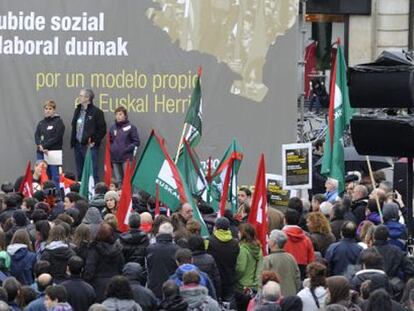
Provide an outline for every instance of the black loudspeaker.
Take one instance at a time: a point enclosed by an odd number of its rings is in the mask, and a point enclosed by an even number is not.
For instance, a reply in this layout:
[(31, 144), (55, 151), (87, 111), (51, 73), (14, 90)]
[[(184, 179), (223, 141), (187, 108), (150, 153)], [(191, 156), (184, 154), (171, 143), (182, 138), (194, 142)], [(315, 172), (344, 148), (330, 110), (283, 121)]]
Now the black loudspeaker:
[(414, 107), (414, 71), (404, 67), (406, 69), (395, 69), (393, 72), (389, 66), (386, 70), (376, 67), (357, 66), (353, 68), (349, 68), (349, 93), (351, 106), (355, 108), (410, 108)]
[(404, 202), (407, 202), (407, 186), (408, 182), (407, 171), (407, 163), (396, 162), (395, 164), (394, 162), (393, 177), (393, 184), (394, 190), (397, 190), (402, 196)]
[(353, 108), (409, 108), (414, 107), (414, 62), (408, 54), (396, 52), (383, 51), (373, 63), (358, 65), (349, 69), (349, 87), (350, 103)]
[(359, 154), (402, 157), (414, 157), (414, 116), (394, 117), (384, 116), (384, 117), (360, 115), (358, 116), (354, 116), (351, 121), (351, 132), (354, 145)]

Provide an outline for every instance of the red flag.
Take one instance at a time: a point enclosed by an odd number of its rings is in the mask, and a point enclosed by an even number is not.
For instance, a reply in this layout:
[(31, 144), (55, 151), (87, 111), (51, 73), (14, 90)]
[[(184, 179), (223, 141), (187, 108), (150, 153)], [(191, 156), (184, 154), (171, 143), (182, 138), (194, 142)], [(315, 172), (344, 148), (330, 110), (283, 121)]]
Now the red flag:
[(160, 210), (159, 193), (159, 186), (157, 182), (156, 186), (156, 190), (155, 203), (155, 210), (154, 212), (155, 216), (161, 215), (160, 214)]
[(49, 180), (47, 173), (46, 165), (43, 162), (41, 170), (40, 183), (42, 186), (44, 183), (45, 182)]
[(64, 173), (61, 173), (59, 178), (60, 182), (60, 188), (63, 189), (65, 195), (66, 194), (70, 192), (70, 186), (76, 183), (77, 182), (73, 180), (66, 177), (65, 177)]
[(20, 186), (19, 191), (20, 192), (25, 196), (23, 197), (32, 197), (33, 191), (33, 184), (32, 186), (33, 181), (33, 177), (31, 169), (31, 163), (32, 162), (28, 161), (26, 169), (25, 175)]
[(307, 46), (305, 50), (305, 83), (304, 87), (305, 93), (305, 97), (308, 98), (310, 97), (310, 82), (312, 79), (311, 74), (313, 74), (317, 73), (316, 61), (317, 59), (316, 55), (317, 45), (315, 41), (314, 41)]
[(132, 211), (132, 196), (131, 175), (130, 162), (128, 159), (126, 166), (122, 186), (122, 190), (120, 199), (119, 203), (119, 207), (116, 213), (116, 217), (118, 221), (118, 229), (122, 232), (128, 231), (128, 224), (129, 216)]
[(259, 165), (256, 178), (255, 187), (251, 205), (251, 210), (248, 218), (248, 222), (254, 226), (256, 230), (257, 236), (262, 245), (263, 255), (267, 255), (267, 233), (268, 229), (267, 216), (267, 194), (265, 174), (265, 163), (264, 154), (262, 154), (260, 158)]
[(109, 187), (111, 183), (112, 175), (112, 170), (110, 154), (110, 131), (108, 131), (106, 139), (105, 153), (104, 166), (104, 180), (105, 184)]

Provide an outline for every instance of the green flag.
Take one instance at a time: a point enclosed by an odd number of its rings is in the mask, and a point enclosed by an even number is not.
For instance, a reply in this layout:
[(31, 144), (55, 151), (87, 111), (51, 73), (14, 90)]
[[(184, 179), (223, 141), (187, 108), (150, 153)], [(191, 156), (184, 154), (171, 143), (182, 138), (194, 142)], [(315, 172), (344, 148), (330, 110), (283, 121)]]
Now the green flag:
[(145, 191), (154, 197), (156, 194), (156, 186), (158, 183), (159, 193), (159, 199), (174, 212), (178, 208), (184, 203), (188, 203), (192, 206), (193, 212), (193, 216), (201, 225), (202, 236), (208, 236), (208, 231), (206, 226), (186, 184), (176, 165), (172, 160), (165, 147), (163, 138), (159, 137), (153, 129), (132, 178), (132, 184), (136, 187)]
[(330, 100), (328, 124), (328, 129), (326, 134), (326, 138), (321, 170), (321, 174), (338, 180), (338, 193), (342, 193), (345, 188), (345, 168), (344, 157), (343, 134), (351, 119), (352, 118), (353, 110), (350, 105), (346, 74), (346, 66), (342, 48), (338, 42), (336, 59), (334, 64), (330, 92)]
[(237, 209), (237, 174), (243, 158), (243, 152), (241, 147), (236, 139), (234, 139), (226, 151), (213, 175), (212, 173), (211, 192), (211, 196), (213, 200), (212, 204), (214, 208), (219, 209), (222, 216), (227, 202), (231, 202), (231, 208), (233, 213), (236, 213)]
[(191, 195), (201, 198), (207, 203), (208, 184), (203, 170), (202, 169), (198, 156), (195, 151), (195, 150), (191, 148), (188, 142), (184, 139), (184, 147), (182, 153), (180, 153), (177, 163), (177, 166), (180, 172), (189, 188)]
[(91, 200), (94, 195), (94, 190), (95, 184), (94, 179), (93, 168), (92, 155), (91, 150), (88, 146), (87, 154), (86, 152), (82, 173), (81, 185), (80, 189), (79, 194), (85, 198), (89, 200)]
[(185, 138), (193, 148), (199, 143), (202, 133), (202, 99), (200, 81), (201, 71), (200, 67), (195, 87), (192, 94), (189, 108), (188, 108), (184, 123), (188, 124), (189, 127), (185, 136)]

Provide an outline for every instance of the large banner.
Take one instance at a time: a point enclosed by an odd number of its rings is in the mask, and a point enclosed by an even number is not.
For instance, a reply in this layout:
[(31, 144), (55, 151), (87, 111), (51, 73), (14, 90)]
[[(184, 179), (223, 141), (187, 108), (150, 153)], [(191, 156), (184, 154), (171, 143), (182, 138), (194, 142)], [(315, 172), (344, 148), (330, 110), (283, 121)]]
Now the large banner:
[(92, 88), (95, 93), (95, 104), (104, 111), (108, 127), (113, 123), (115, 109), (121, 105), (127, 108), (130, 120), (137, 126), (143, 145), (153, 127), (165, 138), (171, 155), (175, 153), (199, 65), (204, 69), (201, 80), (203, 99), (203, 135), (198, 149), (201, 159), (219, 159), (234, 136), (239, 140), (245, 151), (245, 156), (239, 177), (240, 183), (253, 183), (258, 154), (264, 152), (269, 160), (268, 167), (270, 171), (281, 171), (280, 149), (283, 142), (296, 140), (297, 98), (297, 0), (273, 0), (247, 1), (225, 0), (69, 0), (1, 0), (0, 5), (0, 139), (2, 146), (0, 153), (0, 180), (13, 180), (23, 173), (26, 161), (35, 157), (34, 131), (37, 123), (43, 118), (43, 103), (50, 99), (57, 103), (57, 111), (64, 121), (66, 128), (64, 139), (63, 160), (64, 170), (74, 171), (73, 151), (69, 147), (72, 117), (80, 88)]

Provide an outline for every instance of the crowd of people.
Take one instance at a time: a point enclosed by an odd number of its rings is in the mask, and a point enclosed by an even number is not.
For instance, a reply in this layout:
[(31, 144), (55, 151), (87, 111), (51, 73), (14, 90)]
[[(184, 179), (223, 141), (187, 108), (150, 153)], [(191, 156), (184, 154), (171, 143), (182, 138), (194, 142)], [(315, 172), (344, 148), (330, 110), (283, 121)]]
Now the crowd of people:
[(209, 237), (201, 236), (201, 224), (194, 219), (191, 204), (185, 203), (170, 216), (167, 208), (161, 208), (160, 214), (155, 215), (155, 199), (142, 191), (133, 196), (133, 210), (128, 219), (128, 231), (119, 231), (116, 214), (120, 195), (117, 181), (113, 181), (109, 188), (102, 181), (96, 184), (94, 197), (89, 201), (79, 195), (79, 183), (74, 183), (62, 199), (52, 180), (36, 185), (39, 189), (30, 197), (25, 198), (18, 191), (20, 182), (3, 184), (1, 196), (3, 208), (0, 214), (0, 282), (0, 310), (213, 310), (403, 310), (414, 310), (414, 266), (409, 253), (410, 247), (407, 242), (406, 209), (400, 195), (396, 195), (390, 183), (378, 177), (378, 185), (374, 188), (364, 180), (347, 182), (347, 191), (341, 198), (337, 192), (337, 181), (329, 179), (325, 182), (326, 193), (312, 194), (311, 201), (291, 197), (287, 207), (268, 207), (269, 233), (267, 249), (269, 253), (264, 255), (254, 227), (248, 222), (252, 192), (247, 188), (240, 188), (238, 194), (238, 211), (234, 214), (228, 209), (223, 217), (218, 217), (211, 206), (200, 200), (198, 207), (209, 230)]
[[(185, 203), (173, 213), (166, 207), (156, 208), (156, 199), (136, 188), (132, 200), (132, 211), (128, 217), (128, 231), (121, 231), (117, 216), (125, 161), (133, 158), (140, 143), (136, 127), (129, 122), (126, 109), (120, 106), (115, 112), (115, 121), (108, 132), (114, 179), (110, 184), (99, 182), (97, 160), (99, 146), (106, 133), (106, 124), (101, 110), (93, 105), (93, 91), (82, 89), (72, 122), (71, 146), (75, 149), (76, 173), (65, 172), (65, 177), (72, 180), (69, 192), (59, 187), (59, 165), (49, 165), (45, 159), (50, 151), (62, 150), (64, 125), (57, 113), (54, 101), (47, 101), (44, 106), (45, 118), (39, 122), (35, 132), (37, 159), (32, 172), (32, 197), (25, 197), (21, 192), (22, 176), (14, 184), (6, 182), (0, 188), (0, 310), (104, 311), (203, 310), (289, 310), (293, 311), (340, 310), (414, 310), (414, 269), (407, 229), (407, 211), (401, 196), (379, 171), (376, 175), (375, 186), (364, 176), (347, 180), (345, 194), (338, 193), (338, 181), (315, 174), (309, 199), (291, 197), (285, 206), (268, 206), (268, 242), (264, 247), (257, 238), (255, 228), (248, 221), (252, 192), (244, 186), (238, 190), (238, 208), (234, 213), (228, 208), (220, 218), (209, 204), (199, 199), (197, 205), (210, 234), (202, 236), (201, 224), (193, 217), (192, 205)], [(86, 198), (79, 194), (83, 163), (88, 147), (92, 152), (95, 182), (94, 197)], [(316, 144), (315, 157), (321, 157), (323, 144)], [(46, 167), (49, 180), (42, 178)]]

